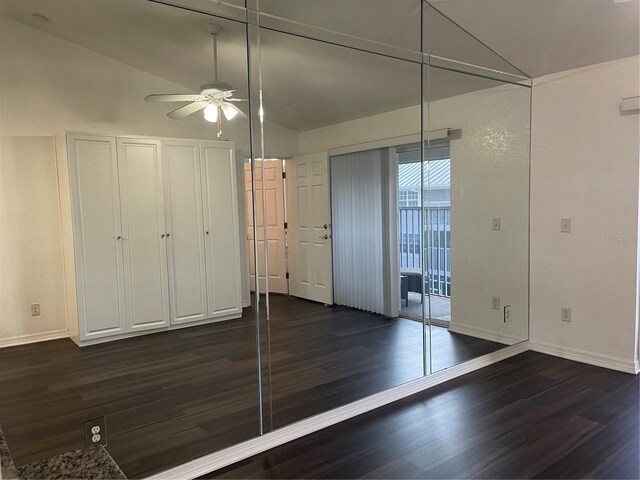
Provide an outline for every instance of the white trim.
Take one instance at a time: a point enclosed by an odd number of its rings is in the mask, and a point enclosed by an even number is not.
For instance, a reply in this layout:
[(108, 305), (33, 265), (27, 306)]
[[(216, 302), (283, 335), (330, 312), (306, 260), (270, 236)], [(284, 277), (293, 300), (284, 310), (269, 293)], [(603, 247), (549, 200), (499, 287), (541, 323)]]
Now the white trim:
[[(420, 144), (420, 133), (405, 135), (355, 144), (336, 147), (328, 149), (328, 156), (333, 156), (354, 153), (363, 151), (383, 148), (394, 147), (416, 143)], [(439, 129), (440, 130), (425, 131), (424, 140), (438, 140), (448, 138), (451, 131), (449, 128)]]
[(68, 329), (62, 329), (46, 332), (29, 334), (0, 339), (0, 348), (4, 348), (14, 346), (59, 339), (69, 337), (69, 333)]
[(270, 449), (388, 404), (425, 390), (465, 374), (501, 361), (529, 350), (527, 341), (497, 351), (401, 385), (354, 402), (294, 423), (269, 433), (204, 456), (146, 478), (153, 479), (191, 479), (219, 469)]
[(499, 332), (493, 330), (485, 329), (469, 325), (457, 323), (452, 321), (447, 329), (451, 332), (461, 334), (508, 345), (513, 345), (523, 341), (522, 339), (515, 336)]
[(129, 338), (166, 332), (181, 329), (237, 319), (242, 317), (242, 312), (223, 315), (218, 317), (175, 324), (142, 331), (133, 331), (115, 335), (97, 338), (93, 338), (82, 340), (71, 338), (78, 346), (83, 347), (98, 344), (111, 342)]
[(569, 347), (541, 342), (530, 342), (530, 350), (537, 352), (567, 359), (596, 366), (615, 370), (627, 373), (636, 374), (640, 372), (639, 364), (637, 360), (628, 359), (599, 354)]

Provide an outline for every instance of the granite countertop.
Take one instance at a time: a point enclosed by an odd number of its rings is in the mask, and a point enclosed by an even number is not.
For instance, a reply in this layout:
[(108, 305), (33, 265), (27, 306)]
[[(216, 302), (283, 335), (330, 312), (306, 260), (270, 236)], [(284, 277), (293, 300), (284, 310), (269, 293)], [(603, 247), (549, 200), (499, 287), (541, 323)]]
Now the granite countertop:
[(31, 463), (16, 469), (7, 444), (6, 439), (0, 426), (0, 450), (1, 478), (5, 480), (19, 479), (24, 480), (39, 480), (43, 479), (52, 480), (82, 479), (109, 480), (126, 480), (125, 476), (116, 463), (103, 446), (95, 445), (85, 449), (81, 449), (55, 456), (44, 460)]
[(0, 463), (1, 477), (3, 480), (18, 479), (18, 474), (16, 469), (7, 444), (6, 439), (3, 432), (0, 426)]
[(118, 466), (103, 446), (95, 445), (85, 449), (81, 449), (55, 456), (48, 459), (26, 465), (20, 468), (18, 472), (19, 478), (23, 480), (32, 480), (49, 479), (53, 480), (74, 479), (85, 479), (106, 480), (110, 479), (127, 480)]

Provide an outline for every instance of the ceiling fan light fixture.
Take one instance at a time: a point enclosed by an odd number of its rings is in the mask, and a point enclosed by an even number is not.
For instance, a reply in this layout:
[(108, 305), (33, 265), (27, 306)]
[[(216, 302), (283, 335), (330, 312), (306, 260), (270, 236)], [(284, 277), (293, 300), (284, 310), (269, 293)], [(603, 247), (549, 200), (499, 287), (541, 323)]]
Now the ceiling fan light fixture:
[(218, 120), (218, 107), (214, 105), (210, 104), (204, 109), (204, 116), (205, 120), (212, 123), (216, 123)]
[(224, 114), (225, 118), (229, 121), (233, 119), (238, 113), (238, 109), (233, 105), (228, 103), (222, 103), (221, 108)]

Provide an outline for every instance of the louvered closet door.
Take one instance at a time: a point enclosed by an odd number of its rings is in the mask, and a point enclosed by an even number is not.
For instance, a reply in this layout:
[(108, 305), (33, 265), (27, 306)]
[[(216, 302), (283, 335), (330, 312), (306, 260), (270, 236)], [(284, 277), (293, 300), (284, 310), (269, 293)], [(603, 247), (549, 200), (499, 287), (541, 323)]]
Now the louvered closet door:
[(116, 142), (116, 138), (84, 135), (68, 135), (72, 195), (76, 274), (80, 333), (83, 340), (120, 334), (126, 331), (124, 276), (122, 271), (123, 247), (121, 228)]
[(165, 206), (167, 230), (171, 234), (168, 239), (169, 289), (171, 316), (171, 325), (207, 319), (207, 306), (205, 256), (205, 232), (203, 224), (202, 193), (199, 147), (198, 141), (162, 141), (165, 188)]
[(209, 232), (205, 237), (206, 245), (208, 289), (208, 318), (219, 317), (241, 313), (240, 248), (236, 174), (234, 148), (229, 142), (201, 142), (201, 153), (205, 222), (205, 230)]
[(164, 214), (162, 171), (160, 141), (153, 140), (118, 138), (118, 164), (119, 170), (124, 252), (124, 273), (127, 302), (128, 331), (139, 331), (169, 326), (169, 307), (167, 269), (166, 232)]

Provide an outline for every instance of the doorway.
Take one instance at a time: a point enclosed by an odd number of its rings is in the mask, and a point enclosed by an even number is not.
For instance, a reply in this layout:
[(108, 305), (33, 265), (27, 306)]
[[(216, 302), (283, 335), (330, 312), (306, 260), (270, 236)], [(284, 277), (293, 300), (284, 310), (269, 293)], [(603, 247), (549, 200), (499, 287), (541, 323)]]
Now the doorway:
[(448, 142), (426, 149), (426, 162), (422, 165), (420, 148), (408, 148), (398, 152), (398, 244), (401, 290), (401, 316), (418, 320), (422, 319), (423, 303), (429, 295), (429, 302), (425, 310), (433, 323), (448, 326), (451, 320), (451, 173), (450, 150)]
[[(256, 212), (258, 265), (265, 266), (265, 256), (269, 262), (259, 275), (259, 292), (266, 292), (266, 279), (268, 274), (269, 292), (285, 294), (289, 293), (289, 288), (287, 275), (286, 240), (286, 224), (284, 174), (284, 161), (280, 159), (268, 159), (266, 160), (256, 160), (254, 169), (256, 196)], [(247, 236), (249, 243), (249, 258), (251, 291), (255, 291), (255, 258), (253, 204), (251, 163), (245, 162), (244, 167), (247, 223)], [(265, 255), (265, 246), (268, 251)]]

